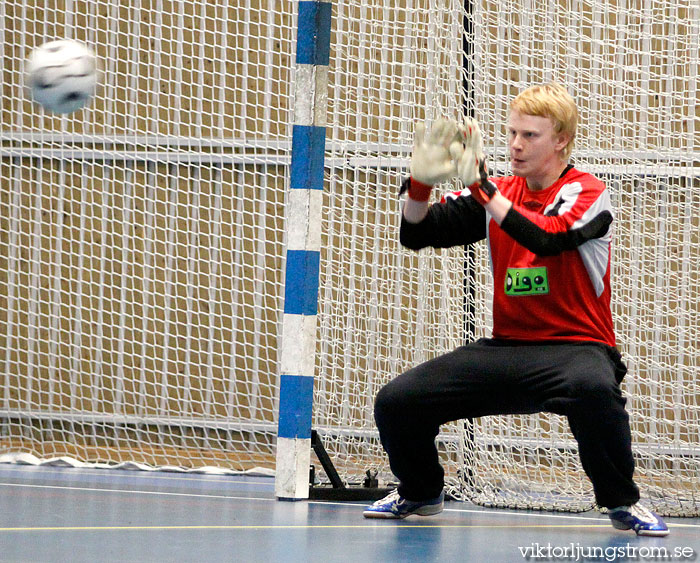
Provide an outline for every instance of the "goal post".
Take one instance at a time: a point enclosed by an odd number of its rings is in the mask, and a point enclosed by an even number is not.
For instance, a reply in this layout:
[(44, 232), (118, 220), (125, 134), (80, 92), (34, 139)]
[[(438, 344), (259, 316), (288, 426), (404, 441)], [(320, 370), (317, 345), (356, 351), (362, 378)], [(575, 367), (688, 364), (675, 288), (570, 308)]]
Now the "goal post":
[(331, 2), (299, 1), (298, 6), (297, 29), (295, 99), (288, 204), (285, 290), (280, 365), (280, 388), (275, 487), (276, 496), (283, 500), (301, 500), (309, 497), (309, 473), (311, 453), (311, 430), (316, 341), (316, 323), (321, 243), (322, 197), (324, 182), (328, 72), (332, 7)]

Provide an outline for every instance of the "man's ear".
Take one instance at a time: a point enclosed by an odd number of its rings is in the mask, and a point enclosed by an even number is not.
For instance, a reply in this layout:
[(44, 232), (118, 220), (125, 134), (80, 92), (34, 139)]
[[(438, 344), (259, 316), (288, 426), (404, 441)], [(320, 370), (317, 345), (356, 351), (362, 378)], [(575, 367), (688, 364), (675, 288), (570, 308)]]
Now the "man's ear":
[(556, 134), (555, 148), (559, 153), (566, 147), (570, 140), (570, 135), (562, 132), (557, 135)]

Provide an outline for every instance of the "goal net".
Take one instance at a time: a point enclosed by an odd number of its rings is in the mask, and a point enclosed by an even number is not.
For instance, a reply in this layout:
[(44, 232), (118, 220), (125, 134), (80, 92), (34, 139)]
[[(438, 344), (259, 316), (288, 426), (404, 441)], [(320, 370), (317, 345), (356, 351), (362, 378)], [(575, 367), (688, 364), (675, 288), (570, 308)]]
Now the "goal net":
[[(61, 457), (111, 465), (126, 462), (198, 470), (209, 466), (231, 471), (274, 470), (288, 182), (292, 132), (296, 4), (288, 1), (170, 0), (134, 3), (75, 0), (55, 4), (28, 0), (5, 0), (0, 6), (2, 92), (0, 100), (0, 359), (0, 454), (30, 454), (41, 459)], [(489, 160), (496, 173), (508, 173), (504, 126), (511, 97), (528, 85), (555, 79), (565, 84), (579, 103), (582, 119), (573, 162), (608, 183), (617, 215), (613, 264), (613, 305), (619, 346), (631, 371), (625, 381), (640, 487), (655, 509), (664, 514), (700, 514), (700, 418), (698, 368), (700, 289), (700, 106), (698, 99), (700, 7), (686, 0), (505, 0), (500, 2), (339, 0), (333, 5), (315, 390), (312, 422), (343, 480), (356, 485), (375, 470), (383, 483), (393, 480), (372, 419), (373, 398), (384, 383), (415, 364), (490, 332), (490, 276), (484, 246), (414, 253), (399, 247), (399, 184), (407, 172), (414, 122), (473, 114), (483, 127)], [(459, 421), (444, 426), (438, 440), (451, 495), (486, 505), (581, 510), (592, 507), (592, 496), (565, 419), (552, 414)], [(24, 61), (33, 46), (62, 36), (89, 43), (101, 62), (101, 86), (91, 107), (66, 118), (51, 117), (29, 103), (22, 88)]]
[[(361, 481), (368, 467), (391, 480), (374, 427), (371, 404), (378, 388), (407, 368), (490, 332), (491, 282), (485, 245), (471, 249), (407, 251), (397, 243), (400, 208), (396, 188), (406, 174), (414, 122), (471, 114), (480, 121), (491, 166), (499, 173), (508, 173), (505, 131), (509, 100), (526, 86), (555, 79), (567, 85), (581, 107), (581, 124), (573, 163), (607, 181), (617, 214), (613, 267), (614, 311), (618, 341), (630, 370), (623, 387), (628, 397), (637, 466), (636, 479), (653, 507), (665, 514), (698, 514), (700, 416), (697, 349), (698, 336), (700, 217), (696, 210), (700, 195), (700, 105), (698, 101), (698, 29), (700, 10), (686, 2), (579, 1), (429, 2), (386, 3), (369, 1), (336, 3), (335, 64), (331, 64), (329, 127), (329, 181), (325, 211), (318, 370), (314, 421), (347, 474)], [(593, 507), (591, 486), (584, 476), (566, 419), (554, 414), (492, 417), (444, 425), (438, 441), (452, 495), (487, 505), (582, 510)]]
[[(211, 466), (234, 470), (273, 469), (276, 422), (278, 333), (283, 294), (285, 205), (291, 134), (291, 95), (294, 9), (290, 2), (232, 3), (227, 0), (134, 2), (4, 0), (0, 5), (0, 35), (2, 39), (0, 123), (2, 131), (0, 272), (2, 382), (0, 451), (28, 453), (40, 458), (63, 457), (110, 464), (127, 462), (194, 469)], [(24, 61), (34, 46), (62, 36), (78, 39), (93, 47), (101, 68), (101, 87), (89, 108), (64, 118), (54, 117), (31, 105), (22, 89)]]

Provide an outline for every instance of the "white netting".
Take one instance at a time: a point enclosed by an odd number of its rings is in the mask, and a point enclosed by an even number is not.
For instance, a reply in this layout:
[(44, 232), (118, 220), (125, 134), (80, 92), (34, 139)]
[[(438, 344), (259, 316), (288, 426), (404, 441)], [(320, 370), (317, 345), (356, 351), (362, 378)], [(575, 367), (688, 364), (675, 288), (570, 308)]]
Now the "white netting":
[[(698, 371), (699, 258), (700, 144), (698, 85), (700, 7), (687, 2), (530, 1), (474, 2), (413, 2), (401, 4), (357, 0), (336, 3), (336, 48), (330, 93), (331, 160), (324, 247), (319, 373), (314, 420), (349, 480), (361, 481), (367, 468), (391, 480), (374, 428), (371, 402), (379, 386), (416, 363), (454, 348), (469, 337), (489, 335), (490, 277), (483, 244), (466, 254), (464, 250), (410, 252), (400, 248), (397, 238), (399, 220), (397, 188), (406, 174), (413, 122), (473, 112), (482, 124), (492, 166), (500, 173), (508, 172), (504, 130), (510, 98), (527, 86), (555, 79), (567, 85), (581, 107), (581, 126), (574, 156), (575, 164), (608, 182), (618, 217), (614, 254), (614, 311), (619, 343), (631, 371), (625, 383), (638, 466), (637, 480), (655, 508), (664, 513), (697, 514), (700, 509), (698, 494), (700, 418)], [(544, 414), (535, 416), (495, 417), (446, 425), (439, 439), (452, 494), (490, 505), (583, 510), (592, 506), (592, 492), (581, 468), (565, 418)], [(465, 289), (464, 272), (473, 276)]]
[[(0, 450), (114, 463), (126, 461), (186, 467), (213, 465), (235, 469), (274, 465), (279, 324), (283, 293), (285, 205), (291, 133), (295, 2), (164, 0), (154, 2), (5, 0), (0, 6), (2, 96), (0, 100), (0, 291), (2, 370)], [(398, 247), (398, 185), (406, 172), (414, 121), (474, 112), (484, 128), (490, 160), (497, 172), (508, 172), (503, 127), (511, 97), (527, 85), (555, 78), (567, 85), (580, 104), (582, 121), (574, 162), (607, 180), (618, 215), (614, 262), (614, 310), (619, 342), (631, 370), (626, 382), (640, 485), (661, 513), (696, 514), (700, 511), (698, 369), (700, 150), (698, 87), (700, 8), (690, 0), (505, 0), (501, 2), (342, 0), (334, 3), (314, 423), (343, 478), (356, 483), (371, 468), (390, 478), (371, 415), (374, 395), (382, 384), (414, 364), (489, 332), (489, 277), (484, 247), (414, 254)], [(554, 415), (491, 418), (445, 426), (439, 441), (453, 494), (487, 504), (585, 510), (592, 496), (565, 421)], [(102, 62), (102, 86), (91, 108), (66, 119), (45, 116), (27, 101), (22, 90), (23, 61), (33, 46), (61, 36), (88, 42)]]
[[(0, 5), (0, 36), (2, 40), (0, 122), (2, 131), (0, 272), (2, 382), (0, 451), (25, 451), (44, 457), (69, 455), (81, 460), (115, 463), (130, 460), (148, 464), (190, 467), (216, 465), (239, 470), (273, 465), (276, 418), (278, 326), (282, 304), (285, 194), (291, 135), (291, 74), (294, 39), (292, 3), (169, 0), (154, 2), (4, 0)], [(52, 117), (29, 103), (23, 89), (24, 60), (35, 45), (64, 36), (90, 44), (101, 64), (101, 86), (91, 107), (66, 118)]]

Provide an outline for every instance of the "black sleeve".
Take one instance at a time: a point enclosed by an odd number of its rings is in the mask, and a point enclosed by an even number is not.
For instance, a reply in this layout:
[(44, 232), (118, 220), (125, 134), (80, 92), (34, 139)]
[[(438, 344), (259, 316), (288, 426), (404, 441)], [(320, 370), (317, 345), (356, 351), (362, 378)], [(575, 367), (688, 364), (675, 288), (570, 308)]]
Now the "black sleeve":
[(511, 207), (500, 226), (503, 230), (517, 242), (535, 254), (542, 256), (552, 256), (557, 255), (567, 250), (572, 250), (590, 240), (602, 237), (606, 234), (613, 219), (612, 214), (605, 209), (582, 227), (563, 232), (553, 233), (548, 232)]
[(443, 203), (436, 203), (430, 206), (427, 216), (421, 222), (416, 224), (410, 223), (402, 216), (400, 231), (400, 241), (403, 246), (414, 250), (418, 250), (425, 247), (444, 248), (453, 246), (470, 244), (485, 238), (486, 234), (486, 220), (485, 209), (470, 196), (460, 196), (456, 198), (449, 198)]

